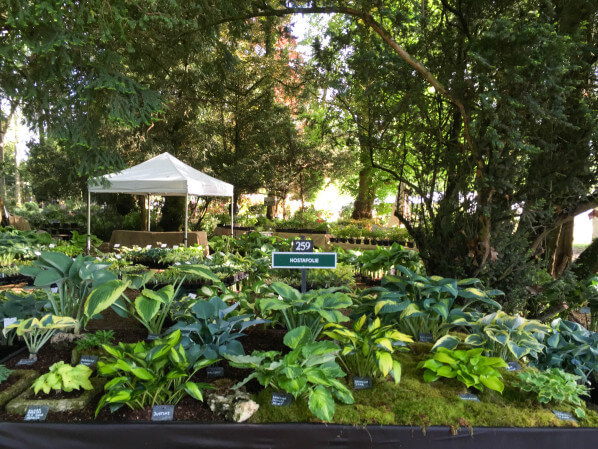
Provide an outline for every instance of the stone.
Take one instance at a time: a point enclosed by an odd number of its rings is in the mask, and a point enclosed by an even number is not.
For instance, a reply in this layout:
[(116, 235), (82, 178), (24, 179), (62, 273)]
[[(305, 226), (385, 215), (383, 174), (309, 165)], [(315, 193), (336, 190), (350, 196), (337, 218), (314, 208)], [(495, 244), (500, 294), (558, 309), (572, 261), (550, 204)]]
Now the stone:
[(259, 408), (259, 404), (252, 400), (250, 394), (246, 392), (244, 387), (235, 390), (231, 389), (232, 382), (228, 379), (221, 379), (213, 383), (216, 389), (208, 392), (206, 401), (212, 412), (225, 417), (228, 421), (239, 422), (243, 422), (250, 418)]

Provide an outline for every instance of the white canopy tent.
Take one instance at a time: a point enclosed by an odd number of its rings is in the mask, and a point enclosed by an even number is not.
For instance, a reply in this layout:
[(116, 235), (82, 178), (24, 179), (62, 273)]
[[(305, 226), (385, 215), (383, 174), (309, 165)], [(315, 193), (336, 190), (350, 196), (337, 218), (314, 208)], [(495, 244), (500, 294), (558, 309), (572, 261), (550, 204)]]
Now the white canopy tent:
[[(149, 213), (149, 196), (153, 194), (163, 196), (185, 196), (187, 206), (189, 195), (202, 196), (224, 196), (233, 198), (234, 186), (205, 174), (185, 164), (170, 154), (166, 152), (147, 161), (119, 172), (91, 179), (88, 184), (87, 245), (89, 252), (90, 248), (91, 226), (90, 210), (91, 202), (91, 193), (125, 193), (137, 195), (146, 195), (148, 199), (148, 215)], [(188, 227), (188, 211), (185, 207), (185, 220), (184, 243), (187, 247)], [(233, 211), (231, 206), (231, 235), (233, 235)], [(148, 230), (149, 232), (150, 221), (148, 216)]]

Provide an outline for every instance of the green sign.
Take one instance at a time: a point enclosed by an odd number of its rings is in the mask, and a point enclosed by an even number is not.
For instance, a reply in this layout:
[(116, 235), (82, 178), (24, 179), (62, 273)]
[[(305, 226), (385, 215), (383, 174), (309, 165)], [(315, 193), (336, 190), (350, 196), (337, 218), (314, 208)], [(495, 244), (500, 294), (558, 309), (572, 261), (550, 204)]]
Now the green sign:
[(272, 252), (272, 268), (283, 268), (306, 269), (332, 269), (336, 268), (337, 258), (337, 253), (316, 253), (294, 252)]

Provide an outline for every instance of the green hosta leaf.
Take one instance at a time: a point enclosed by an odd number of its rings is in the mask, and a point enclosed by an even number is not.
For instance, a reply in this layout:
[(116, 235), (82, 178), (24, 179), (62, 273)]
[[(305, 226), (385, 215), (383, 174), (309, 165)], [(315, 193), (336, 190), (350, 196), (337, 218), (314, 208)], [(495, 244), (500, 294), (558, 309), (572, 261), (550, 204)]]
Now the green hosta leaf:
[(451, 366), (445, 365), (440, 367), (436, 370), (436, 374), (439, 376), (449, 378), (453, 378), (457, 376), (458, 372), (454, 370)]
[(445, 363), (453, 365), (458, 363), (458, 361), (445, 352), (441, 351), (437, 351), (435, 355), (434, 354), (434, 359), (442, 363)]
[(134, 368), (131, 370), (132, 374), (139, 378), (143, 380), (154, 380), (155, 376), (145, 368), (137, 367), (138, 368)]
[(284, 310), (290, 307), (290, 305), (281, 300), (277, 298), (271, 298), (262, 298), (259, 303), (259, 307), (262, 313), (268, 312), (269, 311)]
[(306, 377), (301, 377), (293, 379), (288, 379), (283, 376), (278, 378), (278, 383), (281, 388), (287, 392), (291, 394), (296, 398), (300, 395), (304, 393), (306, 387), (307, 381)]
[(305, 326), (300, 326), (290, 331), (285, 334), (284, 339), (284, 344), (292, 349), (294, 349), (301, 345), (305, 344), (312, 340), (312, 336), (310, 330)]
[(308, 406), (312, 413), (323, 421), (330, 422), (334, 415), (335, 409), (335, 405), (333, 397), (327, 389), (321, 386), (318, 386), (313, 390), (309, 396)]
[(202, 392), (197, 383), (189, 381), (184, 384), (185, 391), (192, 397), (197, 400), (202, 401), (203, 401), (203, 396)]
[(401, 365), (398, 361), (394, 360), (393, 361), (393, 367), (391, 371), (391, 375), (397, 385), (400, 382), (402, 373), (402, 369)]
[(270, 288), (277, 294), (281, 296), (285, 300), (296, 301), (301, 299), (301, 293), (297, 290), (284, 283), (280, 282), (275, 282), (270, 285)]
[(87, 317), (91, 318), (111, 306), (124, 292), (128, 288), (129, 284), (119, 280), (112, 280), (100, 285), (93, 290), (90, 293), (84, 307), (84, 312)]
[(410, 303), (401, 314), (401, 319), (420, 316), (424, 315), (424, 312), (414, 303)]
[(139, 316), (146, 322), (150, 322), (158, 313), (160, 309), (161, 302), (155, 300), (143, 295), (139, 295), (135, 300), (135, 308)]
[(426, 383), (427, 382), (433, 382), (439, 379), (439, 376), (433, 371), (428, 369), (424, 371), (423, 378)]
[(504, 385), (499, 379), (497, 376), (487, 375), (481, 375), (479, 378), (482, 384), (491, 389), (499, 392), (502, 393), (504, 389)]
[(202, 265), (183, 265), (179, 267), (180, 271), (186, 274), (190, 274), (198, 276), (204, 279), (209, 280), (215, 283), (221, 283), (220, 278), (215, 274), (207, 267)]

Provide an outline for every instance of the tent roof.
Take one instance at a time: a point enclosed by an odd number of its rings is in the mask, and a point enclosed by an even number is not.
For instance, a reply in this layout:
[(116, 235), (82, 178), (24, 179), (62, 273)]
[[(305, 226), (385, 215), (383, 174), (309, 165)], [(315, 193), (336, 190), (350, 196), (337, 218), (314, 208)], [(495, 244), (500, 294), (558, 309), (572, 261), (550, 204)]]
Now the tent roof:
[[(185, 164), (170, 154), (166, 152), (147, 161), (119, 172), (91, 179), (88, 184), (88, 191), (93, 192), (140, 194), (152, 194), (170, 196), (194, 195), (203, 196), (233, 196), (233, 185), (224, 182), (203, 173)], [(108, 181), (108, 185), (103, 185), (101, 179)]]

